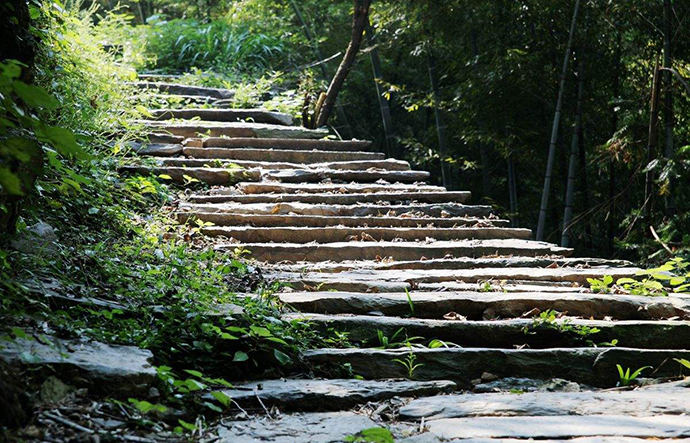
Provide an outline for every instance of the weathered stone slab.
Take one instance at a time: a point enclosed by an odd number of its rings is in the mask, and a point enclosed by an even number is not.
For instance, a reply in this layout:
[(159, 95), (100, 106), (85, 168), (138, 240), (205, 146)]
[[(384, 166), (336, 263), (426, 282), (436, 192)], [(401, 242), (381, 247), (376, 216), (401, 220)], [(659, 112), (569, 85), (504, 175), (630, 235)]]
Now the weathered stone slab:
[[(245, 137), (228, 138), (212, 137), (201, 140), (189, 140), (187, 146), (192, 147), (233, 148), (253, 148), (276, 149), (304, 150), (343, 151), (367, 151), (372, 145), (371, 141), (349, 140), (327, 140), (322, 137), (304, 137), (304, 139), (298, 139), (291, 137), (275, 137), (268, 139)], [(322, 135), (324, 130), (319, 130), (315, 132)], [(317, 140), (312, 138), (322, 138)]]
[(227, 202), (260, 203), (299, 202), (317, 204), (335, 204), (346, 205), (362, 203), (390, 202), (395, 203), (423, 202), (428, 203), (467, 203), (471, 197), (471, 192), (456, 191), (458, 192), (436, 192), (432, 193), (406, 192), (393, 193), (329, 194), (246, 194), (192, 195), (189, 200), (196, 203), (222, 203)]
[(265, 123), (289, 126), (293, 125), (293, 119), (291, 115), (264, 109), (235, 109), (171, 109), (149, 110), (149, 114), (155, 119), (159, 120), (180, 119), (193, 119), (197, 118), (203, 121), (214, 121), (231, 122), (249, 120), (258, 123)]
[[(262, 214), (243, 214), (223, 212), (181, 212), (176, 215), (180, 222), (185, 222), (191, 218), (195, 218), (204, 221), (210, 222), (220, 226), (274, 226), (278, 227), (287, 226), (303, 227), (334, 226), (363, 227), (414, 227), (433, 226), (449, 228), (454, 227), (469, 227), (479, 224), (500, 227), (508, 226), (509, 221), (496, 219), (486, 220), (482, 219), (457, 217), (451, 218), (412, 218), (339, 216), (284, 215)], [(352, 265), (345, 269), (358, 266)]]
[[(677, 316), (686, 320), (690, 319), (690, 300), (673, 297), (651, 297), (605, 294), (512, 293), (508, 294), (500, 292), (483, 293), (475, 292), (417, 292), (413, 291), (409, 293), (415, 309), (414, 317), (419, 318), (439, 319), (449, 312), (455, 312), (472, 320), (479, 320), (485, 318), (517, 318), (530, 311), (536, 309), (542, 312), (549, 309), (587, 318), (603, 319), (607, 317), (622, 320), (644, 320), (665, 319)], [(407, 293), (310, 292), (292, 292), (279, 294), (281, 301), (302, 312), (329, 314), (357, 314), (362, 315), (372, 312), (379, 312), (388, 316), (405, 316), (411, 314)]]
[(429, 431), (443, 439), (494, 438), (508, 437), (525, 439), (532, 438), (540, 439), (547, 438), (567, 438), (589, 436), (638, 437), (652, 438), (657, 437), (669, 438), (690, 436), (690, 420), (681, 419), (677, 416), (632, 417), (627, 415), (608, 415), (604, 416), (558, 416), (536, 417), (477, 417), (433, 420), (426, 423)]
[(168, 165), (183, 166), (203, 166), (209, 164), (215, 164), (219, 165), (234, 164), (244, 167), (256, 167), (268, 170), (279, 170), (283, 169), (298, 170), (308, 170), (312, 169), (319, 170), (342, 170), (363, 171), (373, 168), (394, 171), (402, 171), (409, 170), (409, 163), (395, 160), (373, 160), (351, 161), (310, 164), (303, 164), (269, 161), (224, 160), (219, 159), (193, 158), (180, 158), (178, 159), (166, 159), (162, 163)]
[(249, 421), (225, 421), (218, 429), (219, 443), (343, 443), (346, 437), (353, 435), (365, 429), (377, 427), (377, 424), (368, 417), (350, 412), (331, 412), (329, 413), (319, 413), (297, 414), (284, 416), (277, 419), (261, 418), (255, 418)]
[(205, 87), (184, 85), (175, 83), (139, 81), (141, 82), (135, 82), (134, 85), (141, 89), (150, 89), (169, 94), (195, 96), (199, 96), (212, 97), (218, 99), (228, 99), (234, 97), (234, 91), (225, 89)]
[(306, 183), (298, 184), (275, 182), (263, 182), (259, 183), (239, 183), (235, 188), (246, 194), (258, 194), (275, 193), (279, 194), (296, 193), (323, 193), (330, 192), (342, 194), (353, 193), (379, 193), (402, 192), (418, 192), (422, 193), (441, 192), (446, 192), (445, 188), (437, 186), (415, 184), (411, 185), (397, 184), (363, 184), (359, 183), (339, 184), (316, 184)]
[(182, 144), (184, 140), (184, 137), (175, 136), (170, 134), (158, 132), (159, 133), (150, 133), (147, 137), (149, 143), (170, 144)]
[(286, 243), (282, 244), (256, 243), (221, 245), (216, 246), (218, 250), (233, 250), (239, 246), (250, 251), (252, 257), (259, 261), (273, 262), (288, 261), (306, 261), (373, 260), (379, 257), (390, 257), (394, 260), (416, 260), (422, 257), (433, 258), (440, 258), (445, 256), (462, 257), (460, 256), (477, 257), (497, 254), (502, 255), (524, 255), (528, 256), (547, 255), (568, 255), (572, 253), (571, 249), (563, 248), (547, 243), (522, 240), (461, 240), (457, 241), (441, 241), (432, 243), (410, 242), (343, 242), (323, 244), (302, 244)]
[[(517, 280), (502, 282), (495, 281), (491, 283), (490, 292), (514, 293), (518, 292), (551, 293), (549, 292), (567, 294), (590, 293), (589, 287), (581, 286), (576, 283), (569, 283), (526, 281)], [(466, 283), (462, 282), (444, 281), (446, 282), (428, 283), (419, 283), (415, 289), (422, 291), (465, 291), (486, 292), (488, 288), (486, 287), (485, 283)]]
[(143, 156), (170, 157), (181, 155), (183, 150), (181, 144), (148, 143), (141, 143), (135, 142), (130, 144), (133, 150), (138, 154)]
[(227, 212), (251, 214), (311, 215), (316, 216), (355, 216), (359, 217), (374, 216), (382, 216), (408, 218), (419, 218), (425, 216), (440, 218), (463, 217), (486, 217), (494, 213), (490, 206), (467, 205), (452, 203), (438, 204), (413, 203), (402, 205), (379, 205), (375, 204), (347, 205), (312, 204), (296, 202), (289, 202), (272, 204), (258, 203), (249, 203), (245, 204), (232, 202), (219, 204), (181, 204), (180, 208), (185, 211), (196, 212)]
[(155, 128), (160, 131), (165, 131), (175, 135), (189, 138), (204, 135), (215, 137), (264, 138), (320, 139), (329, 134), (327, 130), (316, 130), (297, 127), (256, 123), (238, 122), (168, 121), (143, 120), (138, 122), (150, 128)]
[[(392, 227), (381, 228), (377, 227), (360, 227), (354, 228), (336, 227), (208, 227), (201, 230), (205, 235), (214, 236), (223, 236), (243, 242), (271, 242), (304, 243), (316, 242), (320, 243), (356, 241), (362, 240), (369, 241), (394, 241), (401, 240), (410, 241), (432, 239), (448, 241), (464, 239), (509, 239), (516, 238), (529, 239), (532, 231), (527, 229), (509, 228), (482, 227), (476, 228), (448, 228), (426, 227), (421, 228), (407, 227), (402, 228)], [(378, 271), (378, 272), (398, 275), (402, 277), (403, 271)], [(331, 275), (326, 274), (323, 279), (328, 279)], [(337, 279), (343, 277), (334, 275)]]
[(225, 394), (244, 407), (260, 407), (257, 397), (261, 399), (266, 407), (279, 406), (280, 410), (319, 411), (328, 411), (349, 409), (357, 405), (371, 401), (379, 401), (398, 396), (413, 397), (455, 391), (455, 383), (450, 381), (438, 381), (418, 382), (406, 380), (383, 380), (377, 381), (349, 379), (316, 380), (312, 379), (281, 379), (279, 380), (266, 380), (238, 385), (234, 389), (222, 390)]
[[(413, 373), (416, 380), (446, 379), (456, 381), (461, 388), (471, 388), (472, 380), (480, 378), (486, 371), (500, 378), (513, 377), (547, 379), (557, 377), (593, 386), (614, 387), (619, 378), (616, 365), (633, 368), (649, 365), (654, 367), (656, 377), (674, 376), (678, 375), (678, 366), (664, 363), (675, 358), (690, 358), (690, 350), (652, 350), (625, 348), (587, 348), (515, 349), (473, 348), (430, 349), (418, 348), (413, 350), (417, 363), (424, 364)], [(404, 358), (410, 353), (410, 349), (387, 350), (350, 348), (346, 349), (318, 349), (305, 352), (305, 359), (313, 364), (334, 368), (350, 362), (353, 372), (368, 379), (400, 377), (407, 375), (406, 368), (392, 360)]]
[(566, 334), (554, 328), (544, 328), (532, 329), (527, 334), (524, 329), (533, 326), (533, 319), (520, 319), (477, 321), (422, 319), (410, 319), (395, 317), (383, 317), (367, 315), (329, 315), (300, 313), (298, 314), (287, 314), (283, 317), (288, 320), (307, 319), (313, 325), (323, 331), (331, 328), (335, 330), (348, 332), (348, 339), (355, 343), (361, 343), (370, 346), (379, 346), (377, 335), (380, 330), (389, 337), (402, 328), (407, 336), (422, 337), (426, 340), (437, 339), (465, 347), (510, 348), (527, 344), (532, 349), (586, 345), (586, 339), (596, 343), (611, 342), (618, 339), (618, 345), (631, 348), (660, 349), (683, 349), (688, 346), (688, 337), (690, 337), (690, 321), (656, 321), (634, 320), (613, 321), (570, 319), (568, 324), (575, 327), (598, 328), (599, 332), (583, 338), (573, 333)]
[(354, 170), (306, 169), (286, 169), (284, 170), (270, 170), (265, 172), (264, 177), (269, 180), (274, 180), (289, 183), (318, 182), (328, 179), (347, 182), (351, 181), (364, 182), (376, 182), (380, 180), (384, 180), (390, 182), (395, 182), (412, 183), (426, 180), (430, 177), (430, 173), (426, 171), (402, 171), (368, 170), (364, 171)]
[(191, 177), (210, 185), (226, 185), (245, 180), (260, 180), (260, 170), (256, 169), (249, 169), (203, 168), (171, 167), (173, 166), (163, 167), (132, 166), (124, 166), (119, 169), (121, 173), (139, 174), (143, 175), (168, 176), (173, 181), (179, 183), (185, 183), (185, 176)]
[[(507, 438), (480, 438), (458, 439), (447, 440), (439, 438), (436, 434), (426, 433), (416, 435), (396, 440), (396, 443), (444, 443), (448, 442), (455, 443), (523, 443), (536, 440), (530, 440)], [(625, 437), (596, 436), (594, 437), (583, 437), (563, 439), (538, 439), (539, 443), (648, 443), (651, 441), (647, 438)], [(674, 438), (666, 439), (667, 438), (654, 437), (653, 442), (672, 443), (690, 443), (690, 438), (684, 438), (678, 439)]]
[(437, 419), (485, 416), (551, 416), (574, 415), (619, 415), (640, 416), (663, 415), (690, 415), (690, 389), (684, 388), (677, 389), (662, 393), (639, 389), (634, 391), (602, 392), (536, 392), (519, 394), (470, 394), (428, 397), (414, 400), (400, 409), (400, 417), (404, 420), (433, 420)]
[(148, 390), (157, 378), (156, 372), (152, 365), (152, 355), (150, 351), (128, 346), (109, 345), (97, 342), (84, 342), (73, 340), (64, 340), (49, 336), (44, 337), (50, 344), (41, 343), (36, 340), (19, 339), (0, 343), (0, 357), (14, 365), (22, 364), (34, 369), (41, 368), (52, 374), (57, 374), (60, 378), (72, 384), (88, 387), (92, 391), (120, 396)]
[(254, 161), (262, 161), (269, 160), (279, 162), (291, 162), (303, 164), (326, 162), (366, 160), (376, 160), (385, 158), (385, 154), (372, 152), (344, 151), (318, 151), (296, 150), (287, 150), (252, 148), (210, 148), (184, 147), (183, 152), (185, 155), (196, 158), (219, 159), (228, 159)]

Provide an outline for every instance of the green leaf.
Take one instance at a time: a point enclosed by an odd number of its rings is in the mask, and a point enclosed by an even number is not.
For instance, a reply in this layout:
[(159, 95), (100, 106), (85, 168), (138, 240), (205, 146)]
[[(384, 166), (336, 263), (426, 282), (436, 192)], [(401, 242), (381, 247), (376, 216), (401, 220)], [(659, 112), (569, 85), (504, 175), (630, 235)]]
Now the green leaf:
[(16, 81), (12, 83), (12, 87), (15, 93), (29, 106), (33, 108), (43, 108), (51, 110), (57, 108), (59, 102), (49, 94), (42, 88), (37, 86), (27, 84), (20, 81)]
[(73, 133), (66, 129), (58, 127), (42, 125), (39, 125), (36, 129), (36, 136), (42, 141), (50, 144), (61, 154), (65, 156), (78, 158), (79, 159), (88, 159), (89, 157), (78, 145), (75, 137)]
[(242, 351), (238, 351), (234, 354), (233, 361), (234, 362), (243, 362), (248, 360), (249, 358), (248, 354)]
[(232, 398), (223, 392), (221, 391), (213, 391), (212, 393), (211, 391), (211, 396), (219, 402), (226, 407), (228, 407), (232, 402)]
[(376, 427), (363, 430), (356, 434), (345, 438), (345, 442), (354, 443), (394, 443), (394, 439), (392, 433), (388, 429), (380, 427)]
[(201, 372), (194, 370), (185, 370), (183, 371), (191, 375), (199, 378), (203, 377), (203, 374)]
[(9, 168), (0, 166), (0, 187), (5, 194), (20, 196), (25, 194), (21, 186), (21, 182), (17, 174), (11, 171)]
[(250, 328), (252, 332), (260, 337), (271, 337), (274, 335), (266, 328), (252, 325)]
[(178, 419), (179, 424), (185, 429), (189, 431), (193, 431), (197, 430), (197, 428), (194, 424), (183, 421), (185, 420)]
[(274, 349), (274, 355), (277, 360), (283, 365), (287, 365), (291, 363), (292, 363), (292, 361), (290, 357), (286, 354), (277, 349)]

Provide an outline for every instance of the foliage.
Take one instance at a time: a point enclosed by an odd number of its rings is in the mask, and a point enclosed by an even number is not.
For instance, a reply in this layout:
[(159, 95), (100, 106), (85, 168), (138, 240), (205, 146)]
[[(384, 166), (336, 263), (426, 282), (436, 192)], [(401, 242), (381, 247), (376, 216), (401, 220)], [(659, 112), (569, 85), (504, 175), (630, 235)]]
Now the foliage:
[(609, 275), (604, 276), (602, 280), (587, 278), (591, 290), (596, 293), (609, 293), (616, 290), (635, 295), (648, 296), (666, 296), (669, 292), (674, 293), (687, 293), (690, 288), (690, 273), (687, 269), (690, 264), (683, 257), (676, 257), (657, 267), (639, 271), (635, 274), (639, 278), (619, 278), (614, 287), (613, 282), (613, 277)]
[(383, 349), (398, 348), (406, 346), (410, 346), (412, 342), (422, 339), (424, 337), (409, 337), (405, 336), (405, 339), (401, 341), (396, 341), (401, 334), (404, 333), (404, 328), (400, 327), (391, 337), (387, 337), (382, 330), (377, 330), (377, 336), (379, 343), (379, 349)]
[[(524, 327), (522, 331), (526, 334), (536, 334), (541, 330), (553, 330), (559, 333), (573, 338), (577, 340), (586, 340), (588, 344), (593, 345), (595, 343), (588, 339), (589, 336), (596, 334), (600, 332), (599, 328), (582, 325), (573, 325), (568, 318), (563, 319), (562, 314), (554, 310), (549, 309), (542, 312), (533, 318), (532, 324)], [(614, 341), (608, 345), (615, 345), (618, 341)]]
[(628, 386), (632, 382), (646, 369), (652, 368), (650, 366), (646, 366), (639, 368), (631, 373), (631, 368), (624, 370), (621, 365), (617, 364), (617, 368), (619, 375), (619, 381), (618, 386)]
[(425, 365), (421, 363), (416, 363), (417, 356), (411, 350), (404, 359), (392, 359), (392, 361), (401, 365), (406, 369), (408, 378), (413, 380), (414, 372), (420, 367)]
[(346, 437), (345, 441), (349, 443), (394, 443), (394, 438), (392, 434), (387, 428), (377, 427), (363, 430), (354, 435)]

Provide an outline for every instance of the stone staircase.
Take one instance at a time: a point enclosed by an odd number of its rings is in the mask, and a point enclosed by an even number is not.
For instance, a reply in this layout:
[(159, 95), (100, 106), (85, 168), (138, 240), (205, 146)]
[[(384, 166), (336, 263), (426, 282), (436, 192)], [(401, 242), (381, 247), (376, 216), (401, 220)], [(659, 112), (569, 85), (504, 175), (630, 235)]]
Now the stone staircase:
[[(390, 427), (400, 442), (466, 441), (480, 442), (548, 441), (615, 442), (690, 437), (690, 391), (686, 381), (612, 390), (619, 379), (617, 365), (633, 369), (652, 366), (644, 375), (660, 378), (677, 377), (680, 369), (674, 358), (690, 358), (690, 299), (682, 297), (649, 297), (620, 294), (594, 294), (588, 289), (587, 278), (632, 277), (639, 270), (629, 262), (571, 257), (573, 250), (531, 240), (531, 230), (513, 228), (489, 206), (472, 205), (470, 192), (454, 192), (424, 183), (431, 174), (411, 169), (409, 164), (372, 151), (369, 141), (324, 139), (329, 131), (294, 127), (291, 116), (259, 109), (224, 109), (232, 91), (146, 81), (137, 86), (217, 106), (210, 109), (156, 110), (143, 124), (155, 131), (148, 142), (133, 145), (140, 155), (154, 160), (124, 166), (123, 173), (164, 174), (183, 184), (190, 176), (213, 187), (207, 192), (190, 194), (175, 214), (181, 223), (196, 219), (213, 224), (202, 229), (222, 252), (246, 248), (261, 265), (267, 278), (292, 285), (277, 297), (296, 311), (285, 315), (286, 320), (308, 320), (325, 335), (334, 329), (345, 333), (355, 348), (313, 349), (302, 355), (323, 378), (260, 381), (241, 385), (225, 392), (243, 407), (301, 413), (224, 422), (218, 431), (222, 442), (336, 442), (369, 427)], [(556, 321), (539, 320), (539, 314), (552, 310), (562, 313)]]

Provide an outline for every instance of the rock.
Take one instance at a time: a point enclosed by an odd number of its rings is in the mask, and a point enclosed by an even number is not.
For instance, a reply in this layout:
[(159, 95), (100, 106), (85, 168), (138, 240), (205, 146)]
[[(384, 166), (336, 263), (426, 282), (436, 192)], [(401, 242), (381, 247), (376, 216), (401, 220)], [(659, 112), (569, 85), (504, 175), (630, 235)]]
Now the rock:
[[(462, 388), (471, 388), (471, 380), (478, 378), (485, 372), (490, 372), (502, 378), (511, 377), (546, 379), (557, 377), (596, 387), (614, 387), (618, 380), (617, 363), (625, 368), (649, 365), (655, 368), (657, 377), (674, 376), (678, 373), (677, 365), (661, 364), (674, 358), (690, 359), (690, 350), (656, 350), (621, 348), (561, 348), (541, 349), (441, 348), (433, 349), (421, 348), (414, 350), (416, 362), (423, 365), (414, 372), (414, 380), (432, 380), (436, 379), (453, 380)], [(404, 368), (392, 360), (406, 357), (410, 352), (408, 348), (383, 350), (375, 349), (327, 349), (306, 350), (303, 357), (312, 364), (321, 365), (323, 370), (349, 363), (353, 371), (367, 379), (402, 377), (406, 375)]]
[(110, 345), (98, 342), (87, 342), (72, 340), (64, 340), (53, 337), (45, 336), (51, 344), (44, 344), (34, 340), (19, 339), (3, 343), (3, 347), (0, 351), (0, 358), (13, 365), (23, 365), (38, 369), (52, 368), (60, 379), (80, 387), (87, 387), (92, 391), (122, 396), (145, 392), (157, 378), (156, 372), (151, 363), (153, 357), (150, 351), (128, 346)]
[(279, 150), (255, 148), (228, 148), (194, 147), (189, 146), (183, 148), (183, 153), (187, 156), (199, 159), (221, 159), (255, 161), (264, 161), (268, 158), (275, 162), (289, 162), (307, 164), (325, 162), (368, 160), (379, 160), (385, 158), (385, 155), (380, 153), (352, 151), (317, 151), (295, 150)]
[(234, 97), (234, 91), (225, 89), (206, 87), (195, 86), (164, 82), (155, 82), (142, 81), (133, 83), (135, 86), (141, 89), (150, 89), (169, 94), (199, 97), (211, 97), (217, 99), (228, 99)]
[(129, 144), (136, 153), (142, 156), (169, 157), (177, 156), (182, 154), (183, 149), (181, 144), (174, 144), (152, 143), (147, 144), (134, 142)]
[(15, 249), (23, 253), (48, 258), (48, 259), (55, 258), (58, 252), (58, 245), (57, 247), (58, 238), (55, 229), (47, 223), (40, 221), (35, 224), (30, 226), (24, 231), (18, 234), (17, 238), (11, 242), (11, 246)]
[(265, 418), (257, 418), (247, 421), (226, 421), (218, 429), (219, 443), (332, 443), (343, 442), (345, 438), (366, 429), (377, 427), (376, 423), (367, 417), (350, 412), (336, 412), (332, 413), (317, 413), (289, 415), (273, 420)]
[[(240, 385), (236, 385), (236, 389), (223, 390), (225, 394), (244, 407), (259, 407), (257, 396), (261, 398), (266, 407), (279, 406), (281, 410), (318, 411), (347, 409), (366, 402), (383, 400), (398, 396), (408, 397), (426, 395), (432, 395), (444, 392), (449, 392), (455, 390), (455, 383), (448, 381), (417, 382), (405, 380), (385, 380), (373, 381), (350, 379), (320, 380), (301, 379), (287, 379), (283, 380), (266, 380)], [(207, 394), (208, 400), (213, 398)]]
[(119, 168), (121, 173), (161, 176), (168, 176), (173, 181), (177, 183), (186, 183), (186, 177), (190, 177), (210, 185), (225, 185), (234, 183), (244, 180), (258, 180), (260, 177), (260, 171), (256, 169), (245, 169), (237, 168), (233, 169), (219, 168), (196, 168), (174, 167), (154, 167), (130, 165)]
[(289, 183), (271, 182), (260, 182), (258, 183), (250, 182), (248, 183), (238, 183), (236, 188), (244, 194), (265, 194), (269, 193), (286, 194), (296, 194), (327, 193), (348, 194), (353, 193), (357, 194), (401, 192), (410, 193), (420, 193), (420, 195), (424, 195), (437, 192), (441, 193), (446, 192), (444, 187), (416, 184), (364, 184), (360, 183), (338, 184)]
[(633, 417), (626, 415), (602, 415), (598, 416), (562, 416), (490, 417), (455, 418), (427, 421), (428, 430), (442, 439), (501, 438), (539, 439), (552, 438), (569, 438), (591, 436), (666, 438), (690, 437), (690, 420), (679, 420), (679, 416), (662, 415), (651, 417)]
[[(292, 138), (282, 138), (278, 137), (270, 138), (263, 138), (241, 137), (227, 138), (212, 137), (204, 139), (190, 140), (187, 146), (193, 147), (216, 148), (249, 148), (303, 150), (340, 151), (350, 151), (359, 152), (368, 150), (372, 145), (371, 141), (349, 140), (338, 140), (316, 139), (312, 137)], [(320, 134), (325, 136), (324, 131), (317, 131)]]
[(374, 182), (381, 180), (392, 182), (412, 183), (428, 179), (430, 175), (427, 171), (402, 171), (368, 170), (364, 171), (356, 170), (342, 170), (320, 169), (316, 170), (308, 169), (281, 169), (283, 170), (267, 171), (264, 175), (266, 179), (288, 183), (319, 182), (326, 179), (343, 181)]
[[(316, 130), (293, 126), (288, 126), (259, 123), (235, 122), (201, 121), (171, 121), (137, 120), (136, 123), (156, 131), (168, 132), (173, 135), (189, 138), (203, 136), (237, 138), (270, 138), (287, 139), (320, 139), (328, 135), (328, 131), (321, 129)], [(185, 146), (194, 147), (192, 143)]]
[(203, 121), (219, 121), (230, 122), (246, 120), (261, 123), (275, 124), (289, 126), (293, 124), (293, 119), (291, 115), (283, 113), (271, 111), (264, 109), (240, 109), (235, 108), (231, 109), (171, 109), (149, 110), (149, 114), (154, 118), (159, 120), (176, 119), (199, 119)]
[(494, 393), (515, 391), (526, 392), (542, 391), (555, 392), (577, 392), (581, 391), (581, 386), (576, 383), (557, 378), (549, 380), (539, 380), (523, 378), (508, 377), (488, 382), (483, 382), (475, 385), (473, 391), (476, 393)]
[(330, 193), (318, 194), (313, 193), (307, 194), (234, 194), (192, 195), (188, 201), (196, 203), (221, 203), (230, 202), (253, 203), (270, 203), (293, 202), (325, 204), (336, 204), (343, 205), (365, 203), (388, 202), (400, 204), (410, 203), (414, 201), (429, 203), (464, 203), (469, 200), (470, 194), (466, 192), (437, 192), (431, 193), (409, 192), (398, 192), (394, 193), (366, 193), (334, 194)]
[(71, 392), (73, 388), (65, 384), (58, 378), (54, 376), (49, 376), (43, 383), (41, 386), (39, 395), (42, 402), (48, 404), (56, 403), (63, 399)]

